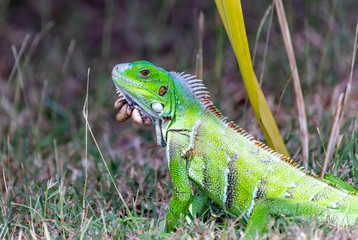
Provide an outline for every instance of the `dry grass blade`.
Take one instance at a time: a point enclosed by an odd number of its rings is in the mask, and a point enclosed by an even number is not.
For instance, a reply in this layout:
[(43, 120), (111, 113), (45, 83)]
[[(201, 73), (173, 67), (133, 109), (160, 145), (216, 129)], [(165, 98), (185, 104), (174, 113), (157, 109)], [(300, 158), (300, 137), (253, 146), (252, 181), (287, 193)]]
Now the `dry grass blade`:
[(281, 153), (288, 156), (287, 150), (279, 133), (278, 129), (263, 93), (254, 73), (250, 54), (244, 21), (240, 0), (215, 0), (218, 10), (229, 38), (237, 59), (243, 79), (253, 110), (268, 144), (272, 148)]
[(319, 176), (322, 178), (324, 178), (325, 173), (332, 158), (335, 148), (337, 140), (339, 133), (340, 120), (341, 120), (343, 104), (344, 95), (342, 92), (339, 97), (338, 103), (336, 109), (333, 122), (329, 140), (327, 149), (324, 161)]
[[(82, 224), (80, 225), (83, 225), (85, 220), (86, 199), (86, 194), (88, 179), (88, 124), (86, 124), (85, 129), (85, 180), (83, 193), (82, 206), (83, 209), (82, 214)], [(88, 118), (88, 99), (89, 85), (90, 77), (89, 79), (90, 72), (90, 68), (88, 68), (87, 75), (87, 79), (86, 96), (83, 108), (83, 113), (85, 116), (86, 121)]]
[(264, 51), (261, 70), (259, 81), (260, 86), (262, 86), (263, 79), (264, 75), (264, 73), (266, 62), (267, 53), (269, 38), (270, 40), (270, 31), (272, 23), (273, 15), (274, 10), (272, 9), (274, 5), (272, 3), (269, 8), (270, 10), (271, 8), (269, 21), (268, 25), (268, 29), (266, 39)]
[(87, 230), (92, 221), (92, 216), (91, 218), (85, 221), (84, 225), (80, 230), (81, 234), (80, 236), (80, 240), (81, 240), (85, 238), (86, 235), (87, 237)]
[(203, 79), (203, 45), (204, 27), (205, 17), (203, 12), (201, 10), (199, 17), (199, 28), (198, 26), (199, 35), (198, 50), (196, 68), (196, 73), (199, 79)]
[[(269, 25), (268, 29), (272, 28), (271, 27), (271, 18), (273, 10), (273, 4), (272, 4), (266, 9), (265, 13), (260, 22), (256, 36), (254, 49), (253, 52), (253, 56), (252, 63), (254, 67), (255, 65), (255, 61), (257, 49), (258, 41), (265, 23), (268, 17), (270, 16)], [(267, 35), (269, 36), (269, 31)]]
[(15, 75), (16, 71), (18, 68), (19, 62), (24, 52), (26, 47), (27, 47), (29, 39), (30, 39), (30, 35), (28, 34), (27, 34), (22, 44), (19, 52), (15, 58), (15, 62), (13, 66), (12, 70), (9, 76), (7, 83), (7, 85), (11, 82)]
[(352, 58), (350, 75), (349, 80), (347, 84), (345, 95), (343, 110), (342, 117), (343, 119), (345, 115), (344, 116), (347, 106), (349, 109), (350, 103), (349, 105), (350, 100), (352, 84), (353, 74), (353, 70), (354, 68), (357, 51), (357, 47), (358, 43), (357, 41), (358, 37), (358, 22), (357, 20), (356, 28), (355, 39), (353, 49), (353, 53)]
[(285, 13), (283, 5), (281, 0), (274, 0), (275, 5), (282, 34), (287, 55), (289, 60), (290, 68), (292, 72), (293, 83), (296, 95), (296, 100), (299, 118), (300, 130), (300, 136), (302, 144), (303, 158), (303, 164), (306, 169), (308, 169), (308, 164), (307, 164), (309, 153), (309, 144), (308, 137), (307, 120), (305, 106), (301, 87), (300, 80), (296, 63), (295, 56), (293, 48), (289, 30)]
[(45, 221), (43, 222), (44, 232), (44, 238), (47, 240), (51, 240), (51, 238), (47, 225)]
[[(88, 71), (87, 87), (86, 98), (83, 107), (82, 113), (85, 120), (86, 128), (86, 132), (88, 131), (90, 134), (94, 142), (99, 154), (102, 161), (110, 178), (112, 183), (118, 194), (126, 210), (129, 217), (129, 218), (133, 219), (134, 223), (138, 226), (138, 223), (136, 219), (132, 214), (128, 206), (118, 188), (108, 167), (101, 150), (95, 137), (91, 128), (90, 124), (88, 120), (88, 104), (89, 84), (89, 69)], [(84, 191), (83, 202), (84, 204), (85, 198), (85, 193)], [(86, 157), (87, 159), (87, 155), (88, 147), (86, 147)], [(84, 224), (86, 224), (87, 219), (86, 219)], [(87, 173), (87, 166), (86, 168), (86, 175)], [(86, 190), (86, 184), (85, 186), (84, 190), (85, 188)], [(84, 182), (87, 183), (87, 180)], [(87, 136), (86, 134), (86, 138), (87, 140)], [(88, 226), (86, 227), (85, 225), (86, 229)], [(81, 237), (82, 239), (82, 234)]]
[(76, 41), (75, 40), (71, 40), (70, 44), (68, 48), (67, 52), (62, 68), (61, 72), (64, 73), (66, 73), (68, 68), (69, 63), (72, 55), (73, 54), (76, 43)]

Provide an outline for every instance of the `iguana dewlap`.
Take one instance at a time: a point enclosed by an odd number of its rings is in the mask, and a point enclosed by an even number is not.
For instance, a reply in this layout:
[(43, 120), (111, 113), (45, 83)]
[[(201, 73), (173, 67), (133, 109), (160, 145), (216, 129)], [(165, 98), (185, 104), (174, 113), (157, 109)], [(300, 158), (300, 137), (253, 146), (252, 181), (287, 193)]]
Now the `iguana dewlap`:
[[(201, 81), (188, 74), (173, 72), (169, 72), (146, 61), (120, 64), (115, 66), (112, 72), (112, 77), (120, 97), (119, 103), (115, 106), (120, 110), (116, 120), (124, 121), (131, 116), (137, 124), (144, 124), (148, 126), (151, 122), (155, 125), (158, 144), (166, 148), (166, 152), (170, 173), (173, 183), (173, 195), (166, 218), (168, 231), (173, 229), (183, 217), (203, 212), (207, 208), (208, 198), (228, 211), (247, 221), (246, 234), (253, 235), (256, 231), (265, 232), (270, 215), (281, 214), (288, 216), (303, 217), (309, 218), (315, 216), (341, 226), (346, 226), (354, 224), (358, 217), (358, 196), (353, 192), (348, 191), (337, 185), (318, 178), (295, 164), (288, 158), (272, 150), (253, 138), (232, 122), (227, 122), (220, 112), (208, 98), (208, 93)], [(192, 195), (190, 181), (194, 182), (199, 190), (197, 194)]]

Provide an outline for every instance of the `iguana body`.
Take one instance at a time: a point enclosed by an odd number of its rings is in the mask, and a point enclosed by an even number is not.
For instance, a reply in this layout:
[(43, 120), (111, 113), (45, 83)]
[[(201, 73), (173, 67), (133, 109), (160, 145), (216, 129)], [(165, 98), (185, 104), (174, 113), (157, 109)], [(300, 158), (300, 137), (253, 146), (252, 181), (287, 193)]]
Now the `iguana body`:
[[(156, 124), (158, 144), (166, 147), (166, 152), (170, 173), (173, 183), (173, 196), (167, 216), (168, 229), (175, 227), (179, 219), (186, 216), (190, 207), (193, 213), (202, 211), (207, 197), (228, 211), (248, 221), (245, 232), (251, 235), (257, 231), (265, 231), (270, 215), (283, 214), (287, 216), (308, 217), (316, 215), (320, 218), (342, 226), (354, 224), (358, 217), (358, 197), (354, 194), (319, 178), (304, 170), (289, 159), (275, 152), (245, 133), (232, 122), (227, 123), (225, 119), (208, 98), (208, 93), (201, 82), (188, 74), (168, 72), (145, 61), (129, 63), (117, 65), (112, 72), (112, 77), (117, 88), (129, 104), (140, 110), (144, 118), (149, 118)], [(193, 181), (204, 194), (193, 198), (190, 181)]]

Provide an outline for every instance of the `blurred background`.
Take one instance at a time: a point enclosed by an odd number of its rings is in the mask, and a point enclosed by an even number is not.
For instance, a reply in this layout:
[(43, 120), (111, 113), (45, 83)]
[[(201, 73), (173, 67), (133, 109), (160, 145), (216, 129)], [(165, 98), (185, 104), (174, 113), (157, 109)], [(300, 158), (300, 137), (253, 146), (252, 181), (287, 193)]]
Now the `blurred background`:
[[(11, 201), (30, 206), (37, 199), (45, 199), (44, 191), (48, 186), (48, 180), (52, 179), (57, 187), (62, 183), (66, 188), (69, 203), (80, 212), (85, 179), (85, 127), (82, 110), (86, 94), (86, 84), (89, 68), (89, 122), (117, 185), (131, 209), (153, 208), (160, 212), (162, 202), (166, 203), (170, 198), (170, 178), (167, 170), (164, 150), (156, 146), (153, 128), (136, 127), (131, 121), (117, 124), (113, 107), (116, 96), (110, 74), (114, 64), (139, 60), (147, 60), (165, 69), (196, 74), (199, 39), (199, 16), (202, 11), (204, 15), (203, 56), (203, 80), (211, 93), (211, 99), (228, 118), (238, 123), (256, 138), (264, 140), (248, 101), (234, 54), (220, 20), (214, 1), (190, 0), (95, 0), (80, 1), (60, 0), (43, 0), (39, 1), (23, 0), (0, 0), (0, 160), (3, 213), (0, 219), (4, 222), (25, 221), (20, 219), (21, 213), (28, 217), (21, 206), (13, 206)], [(315, 162), (324, 155), (324, 147), (328, 141), (333, 116), (339, 93), (344, 91), (351, 73), (353, 49), (358, 14), (358, 2), (354, 0), (308, 0), (304, 1), (292, 0), (284, 3), (293, 43), (307, 110), (310, 139), (311, 168), (318, 173), (320, 165)], [(270, 25), (271, 14), (268, 10), (273, 2), (266, 0), (251, 0), (242, 2), (251, 53), (257, 78), (262, 80), (262, 87), (290, 153), (297, 161), (301, 162), (298, 118), (289, 66), (275, 12)], [(117, 214), (123, 208), (93, 141), (89, 138), (88, 163), (88, 180), (86, 200), (91, 206), (90, 214), (97, 216), (101, 209)], [(355, 63), (351, 103), (346, 127), (357, 120), (358, 90), (357, 82), (358, 71)], [(49, 218), (54, 217), (56, 210), (48, 210)], [(146, 216), (152, 216), (156, 210), (150, 210)], [(134, 203), (132, 198), (137, 195), (138, 202)], [(54, 232), (57, 226), (50, 226)]]

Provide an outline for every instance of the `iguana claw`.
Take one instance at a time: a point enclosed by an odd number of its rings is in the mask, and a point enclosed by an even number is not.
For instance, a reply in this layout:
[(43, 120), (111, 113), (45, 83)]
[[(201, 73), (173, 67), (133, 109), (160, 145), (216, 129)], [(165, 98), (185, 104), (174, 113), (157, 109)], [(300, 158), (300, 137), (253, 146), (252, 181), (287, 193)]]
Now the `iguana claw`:
[(116, 116), (116, 120), (120, 122), (124, 122), (130, 118), (131, 117), (136, 125), (141, 126), (142, 124), (147, 127), (151, 125), (151, 119), (148, 117), (143, 117), (142, 111), (134, 106), (128, 104), (128, 102), (123, 98), (125, 97), (121, 96), (114, 102), (114, 108), (119, 111), (118, 112)]

